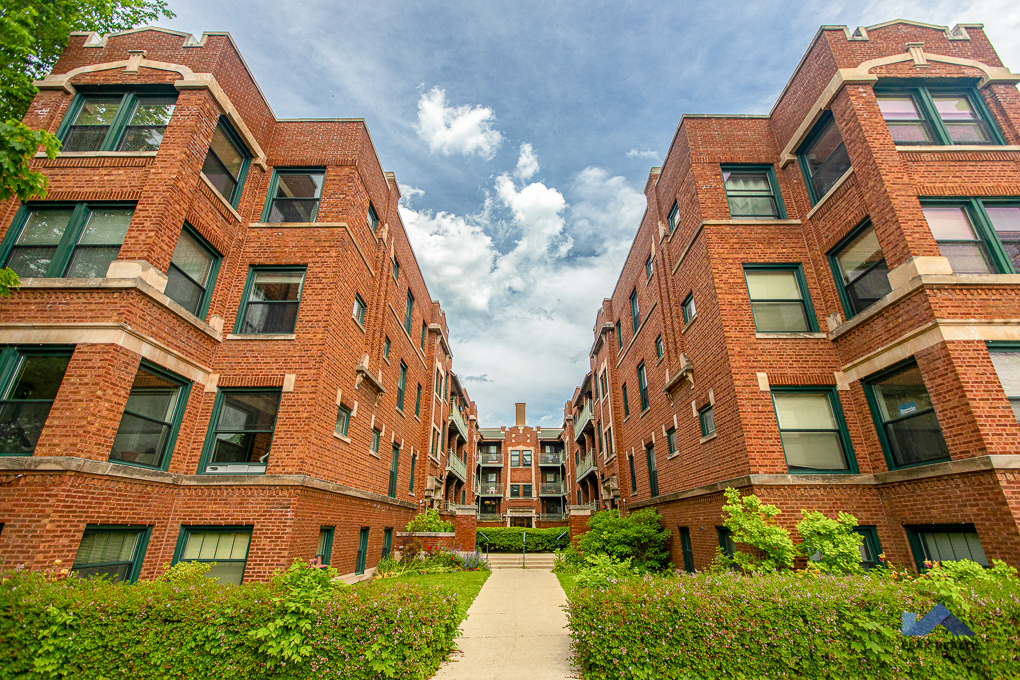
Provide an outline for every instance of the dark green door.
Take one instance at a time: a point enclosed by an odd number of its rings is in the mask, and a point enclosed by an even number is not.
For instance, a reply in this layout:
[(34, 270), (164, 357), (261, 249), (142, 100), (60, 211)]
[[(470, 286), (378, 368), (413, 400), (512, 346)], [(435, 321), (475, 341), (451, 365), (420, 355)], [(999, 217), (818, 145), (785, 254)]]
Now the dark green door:
[(368, 545), (369, 531), (369, 527), (362, 527), (360, 531), (359, 542), (356, 563), (355, 574), (360, 575), (365, 572), (366, 558)]
[(679, 531), (684, 569), (687, 573), (695, 573), (693, 548), (690, 530), (688, 527), (679, 527)]
[(391, 466), (388, 493), (389, 497), (396, 498), (397, 484), (397, 478), (399, 462), (400, 448), (398, 444), (394, 444), (392, 449)]

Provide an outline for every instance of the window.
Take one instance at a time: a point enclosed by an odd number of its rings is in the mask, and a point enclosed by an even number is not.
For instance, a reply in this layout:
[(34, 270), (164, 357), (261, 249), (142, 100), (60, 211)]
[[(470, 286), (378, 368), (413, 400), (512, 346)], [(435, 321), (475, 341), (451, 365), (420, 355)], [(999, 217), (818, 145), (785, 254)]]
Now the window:
[(296, 323), (305, 276), (305, 268), (284, 268), (251, 267), (243, 294), (242, 301), (234, 331), (239, 334), (291, 334), (295, 332)]
[(719, 541), (719, 545), (725, 555), (731, 559), (732, 559), (736, 551), (731, 530), (725, 527), (716, 526)]
[(7, 346), (0, 353), (0, 428), (0, 455), (32, 455), (45, 424), (71, 357), (71, 349), (22, 349)]
[(250, 155), (247, 148), (225, 118), (221, 117), (212, 137), (210, 147), (203, 165), (202, 172), (205, 177), (227, 202), (236, 208), (239, 201), (250, 160)]
[(916, 363), (912, 361), (869, 378), (864, 384), (865, 389), (883, 448), (890, 468), (908, 466), (946, 460), (950, 457), (928, 392)]
[(629, 299), (630, 301), (630, 308), (632, 319), (632, 328), (634, 333), (636, 333), (640, 325), (640, 318), (636, 287), (632, 292)]
[(420, 411), (422, 391), (422, 387), (419, 383), (417, 386), (415, 408), (415, 417), (420, 417)]
[(772, 395), (789, 473), (808, 472), (839, 472), (856, 471), (851, 456), (852, 451), (838, 396), (834, 388), (773, 388)]
[(607, 427), (605, 431), (605, 437), (607, 452), (610, 456), (611, 455), (615, 454), (615, 444), (613, 438), (612, 427)]
[(997, 345), (989, 343), (989, 355), (1014, 414), (1018, 421), (1020, 421), (1020, 346), (1014, 345)]
[(640, 402), (642, 413), (649, 408), (649, 400), (647, 379), (644, 362), (643, 361), (638, 365), (637, 369), (639, 385)]
[(624, 412), (625, 418), (629, 416), (629, 404), (627, 390), (627, 386), (624, 382), (621, 387)]
[(442, 376), (438, 368), (436, 372), (435, 385), (435, 391), (437, 395), (441, 395), (442, 391)]
[(521, 498), (520, 492), (521, 494), (520, 485), (516, 484), (510, 484), (510, 498)]
[(361, 527), (359, 534), (358, 550), (356, 557), (355, 574), (358, 575), (364, 574), (366, 568), (366, 564), (370, 527)]
[(871, 570), (879, 565), (878, 556), (882, 553), (875, 526), (859, 526), (855, 528), (855, 532), (862, 536), (862, 541), (859, 547), (862, 567), (867, 571)]
[(335, 433), (344, 437), (348, 436), (352, 411), (343, 405), (338, 406), (337, 419), (335, 429)]
[(381, 437), (381, 430), (374, 428), (372, 434), (372, 439), (370, 447), (371, 452), (377, 455), (379, 454), (380, 445)]
[(971, 560), (988, 568), (989, 564), (978, 535), (973, 524), (951, 524), (947, 525), (923, 525), (906, 527), (908, 538), (918, 571), (922, 573), (926, 568), (925, 562), (935, 562)]
[(689, 527), (678, 527), (678, 532), (680, 540), (684, 570), (688, 573), (695, 573), (694, 557), (691, 533)]
[(236, 474), (265, 472), (270, 451), (281, 395), (280, 390), (222, 389), (217, 393), (210, 422), (214, 424), (210, 429), (204, 448), (203, 459), (206, 463), (200, 466), (199, 472)]
[(629, 469), (631, 480), (631, 485), (632, 493), (637, 493), (637, 482), (635, 469), (634, 456), (628, 456), (629, 464)]
[(407, 365), (402, 360), (400, 363), (397, 394), (397, 410), (404, 411), (405, 392), (407, 373)]
[(826, 195), (851, 167), (850, 160), (831, 111), (825, 112), (797, 152), (802, 171), (812, 204), (816, 204), (820, 199)]
[(650, 252), (646, 259), (645, 266), (646, 276), (649, 280), (652, 276), (653, 272), (653, 258)]
[(606, 371), (603, 371), (601, 375), (601, 381), (602, 397), (605, 397), (607, 394), (607, 386)]
[(388, 527), (384, 529), (384, 538), (381, 559), (389, 559), (391, 555), (393, 534), (393, 527)]
[(168, 280), (165, 290), (166, 295), (196, 316), (204, 318), (208, 308), (213, 288), (222, 257), (189, 225), (185, 223), (176, 245), (167, 273)]
[(532, 484), (523, 484), (521, 490), (521, 498), (532, 498)]
[(655, 341), (655, 345), (656, 355), (657, 359), (661, 359), (664, 353), (664, 349), (662, 337), (660, 334)]
[(755, 326), (757, 332), (810, 332), (818, 330), (817, 322), (807, 289), (806, 282), (801, 265), (745, 265), (744, 270)]
[(521, 463), (522, 467), (532, 467), (532, 450), (526, 450), (521, 452)]
[(379, 218), (376, 211), (370, 202), (367, 213), (367, 222), (369, 227), (374, 234), (378, 233)]
[(252, 533), (252, 527), (186, 527), (182, 527), (173, 563), (184, 562), (214, 563), (207, 575), (222, 584), (240, 585), (243, 581)]
[(682, 305), (682, 313), (685, 325), (690, 323), (697, 315), (695, 303), (693, 296), (693, 292), (687, 296)]
[(167, 469), (186, 404), (191, 384), (179, 377), (143, 362), (136, 373), (110, 454), (110, 461)]
[(383, 351), (384, 358), (388, 360), (390, 353), (391, 342), (387, 335), (385, 337)]
[(424, 353), (425, 347), (425, 343), (427, 332), (427, 324), (423, 321), (421, 328), (420, 347)]
[(321, 527), (316, 553), (316, 557), (319, 565), (328, 566), (331, 560), (332, 546), (334, 534), (334, 527), (330, 526), (328, 527)]
[(88, 525), (84, 532), (71, 569), (81, 578), (96, 576), (115, 582), (123, 582), (134, 583), (138, 578), (152, 527), (107, 525)]
[(439, 432), (437, 429), (433, 429), (432, 446), (431, 452), (437, 459), (439, 454)]
[(930, 199), (921, 203), (929, 227), (939, 246), (940, 253), (949, 260), (954, 273), (1011, 273), (1020, 272), (1020, 204), (986, 199)]
[(406, 298), (404, 324), (404, 328), (409, 336), (412, 322), (414, 297), (409, 289)]
[(888, 294), (892, 289), (888, 279), (889, 270), (871, 222), (867, 220), (841, 240), (828, 256), (843, 306), (848, 318), (853, 317)]
[(116, 260), (134, 212), (134, 207), (126, 205), (78, 203), (71, 205), (41, 205), (20, 208), (8, 233), (16, 235), (4, 258), (4, 266), (9, 267), (22, 278), (105, 278), (110, 264)]
[(69, 124), (62, 125), (58, 135), (63, 142), (62, 151), (157, 151), (176, 105), (176, 95), (159, 95), (143, 96), (130, 92), (116, 94), (80, 96), (73, 102), (65, 119)]
[(876, 89), (879, 108), (895, 143), (901, 145), (1004, 144), (1002, 139), (978, 93), (972, 89), (948, 89), (920, 86), (912, 88)]
[(356, 294), (352, 314), (361, 326), (364, 326), (367, 307), (366, 304), (360, 296)]
[(395, 256), (392, 260), (393, 268), (392, 272), (393, 274), (394, 281), (397, 281), (399, 276), (400, 266), (399, 262)]
[(395, 443), (392, 445), (391, 456), (391, 467), (389, 475), (389, 480), (388, 495), (392, 498), (396, 498), (397, 490), (397, 481), (399, 465), (400, 447), (399, 443)]
[(615, 324), (615, 330), (616, 338), (618, 342), (618, 350), (622, 350), (623, 345), (622, 340), (621, 322), (618, 319)]
[(599, 454), (604, 451), (603, 438), (604, 434), (600, 423), (596, 421), (595, 428), (599, 435), (597, 445)]
[(416, 462), (417, 456), (412, 454), (411, 457), (410, 480), (409, 481), (409, 494), (412, 495), (414, 494), (414, 482), (415, 476)]
[(667, 432), (667, 437), (668, 455), (672, 456), (678, 452), (677, 444), (677, 436), (675, 428), (670, 428)]
[(312, 223), (316, 221), (324, 178), (324, 170), (274, 169), (267, 194), (267, 200), (261, 220), (267, 223)]
[(679, 225), (679, 210), (678, 203), (674, 202), (667, 218), (671, 235)]
[(597, 402), (599, 399), (598, 380), (597, 378), (592, 382), (593, 398)]
[(699, 410), (699, 420), (702, 437), (708, 437), (716, 432), (716, 427), (714, 415), (713, 405), (709, 405)]
[(722, 176), (731, 218), (778, 219), (787, 219), (773, 166), (723, 166), (722, 168)]
[(654, 445), (647, 445), (646, 450), (647, 461), (648, 467), (650, 496), (653, 498), (659, 495)]
[(520, 467), (520, 450), (514, 450), (510, 452), (510, 463), (511, 467)]

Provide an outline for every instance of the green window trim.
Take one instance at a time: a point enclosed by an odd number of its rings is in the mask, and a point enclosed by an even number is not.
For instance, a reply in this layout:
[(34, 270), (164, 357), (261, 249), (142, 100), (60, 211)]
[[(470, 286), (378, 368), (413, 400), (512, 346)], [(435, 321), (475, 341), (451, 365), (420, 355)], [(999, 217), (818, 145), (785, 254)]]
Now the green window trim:
[(329, 566), (331, 561), (332, 548), (335, 530), (335, 526), (321, 526), (319, 540), (317, 548), (316, 556), (322, 566)]
[(367, 223), (373, 234), (378, 234), (379, 218), (377, 212), (370, 201), (366, 216)]
[(392, 275), (395, 282), (398, 281), (399, 277), (400, 265), (398, 259), (394, 256), (392, 259)]
[[(930, 140), (893, 140), (897, 146), (923, 145), (945, 146), (960, 145), (1005, 145), (1006, 142), (989, 108), (980, 93), (973, 85), (968, 83), (957, 86), (947, 85), (930, 85), (920, 84), (910, 87), (898, 87), (878, 86), (874, 87), (874, 94), (879, 101), (891, 98), (910, 98), (916, 113), (920, 115), (919, 119), (886, 120), (892, 136), (895, 125), (912, 124), (925, 128)], [(954, 95), (965, 98), (978, 118), (968, 120), (972, 121), (986, 133), (989, 139), (985, 142), (969, 140), (954, 143), (949, 128), (939, 112), (934, 99)]]
[(685, 326), (696, 318), (697, 314), (693, 293), (692, 291), (684, 300), (682, 304), (682, 314)]
[(735, 544), (733, 537), (733, 532), (729, 528), (722, 526), (716, 526), (719, 543), (719, 547), (726, 556), (732, 559), (736, 551)]
[(645, 270), (647, 279), (651, 279), (653, 272), (653, 258), (651, 253), (648, 254), (645, 264)]
[(358, 549), (356, 557), (355, 574), (360, 575), (365, 574), (367, 555), (370, 527), (361, 527), (359, 534)]
[(343, 405), (339, 405), (338, 408), (337, 420), (334, 432), (344, 437), (348, 436), (352, 410)]
[(420, 411), (422, 391), (422, 387), (420, 383), (417, 386), (415, 408), (415, 417), (420, 417)]
[[(908, 540), (918, 573), (924, 573), (927, 569), (925, 562), (929, 560), (938, 561), (933, 559), (936, 555), (930, 555), (923, 539), (924, 535), (943, 534), (962, 536), (974, 536), (973, 541), (965, 539), (968, 555), (965, 559), (971, 559), (987, 567), (988, 563), (979, 535), (973, 523), (953, 524), (904, 525)], [(975, 542), (980, 553), (974, 554), (973, 550)]]
[[(843, 146), (843, 155), (846, 155), (845, 144), (842, 139), (841, 132), (835, 122), (831, 111), (825, 111), (796, 151), (798, 162), (812, 206), (816, 205), (832, 188), (837, 183), (839, 178), (836, 178), (825, 192), (819, 193), (816, 189), (813, 178), (818, 172), (812, 173), (807, 157), (807, 153), (818, 139), (827, 131), (828, 126), (832, 124), (840, 138), (840, 144), (836, 145), (826, 160), (839, 159), (838, 148)], [(840, 176), (846, 174), (852, 167), (848, 160), (848, 169), (842, 172)]]
[(677, 433), (675, 427), (667, 430), (666, 434), (668, 455), (672, 456), (678, 452)]
[(631, 316), (632, 318), (632, 329), (635, 335), (640, 327), (640, 315), (639, 306), (636, 288), (634, 288), (629, 298)]
[[(859, 294), (852, 295), (847, 289), (861, 284), (866, 289), (869, 282), (874, 289), (876, 282), (872, 275), (879, 277), (878, 282), (883, 284), (878, 292), (885, 291), (882, 296), (893, 290), (887, 279), (888, 267), (880, 246), (877, 252), (882, 254), (882, 258), (860, 262), (869, 265), (851, 272), (844, 272), (839, 257), (849, 251), (851, 246), (869, 230), (873, 231), (873, 225), (868, 217), (851, 230), (828, 251), (827, 256), (842, 308), (848, 320), (871, 306), (876, 300), (865, 304), (871, 297), (861, 300)], [(857, 271), (861, 272), (850, 281), (844, 280)], [(886, 277), (883, 282), (880, 278), (884, 271)]]
[(698, 410), (699, 421), (702, 438), (707, 437), (717, 432), (714, 414), (714, 404), (709, 404)]
[[(743, 197), (762, 198), (766, 197), (770, 198), (775, 211), (775, 215), (733, 214), (731, 206), (730, 208), (731, 219), (773, 219), (784, 220), (788, 218), (783, 199), (773, 165), (755, 164), (721, 164), (720, 168), (723, 179), (723, 185), (729, 205), (729, 199)], [(769, 192), (759, 191), (746, 191), (726, 189), (726, 173), (766, 173), (769, 188)]]
[(510, 484), (510, 498), (520, 498), (521, 494), (520, 485), (518, 484)]
[[(311, 204), (313, 200), (315, 205), (309, 205), (310, 218), (307, 222), (301, 221), (296, 221), (292, 223), (316, 223), (321, 200), (321, 196), (325, 173), (325, 167), (285, 167), (277, 168), (273, 167), (271, 176), (261, 217), (261, 223), (270, 223), (274, 202), (281, 197), (276, 196), (281, 176), (294, 175), (323, 175), (314, 197), (297, 197), (285, 200), (303, 200)], [(287, 220), (274, 220), (276, 222), (291, 221)]]
[(101, 562), (84, 563), (79, 561), (82, 544), (88, 535), (111, 533), (134, 533), (137, 537), (128, 571), (124, 581), (132, 584), (138, 581), (152, 530), (152, 526), (144, 525), (129, 525), (87, 524), (82, 535), (71, 570), (77, 573), (80, 569), (110, 567), (126, 563), (125, 561)]
[(410, 331), (413, 318), (413, 312), (414, 296), (409, 289), (407, 292), (405, 307), (404, 328), (410, 338)]
[(621, 387), (622, 394), (622, 398), (624, 410), (624, 415), (626, 419), (630, 415), (629, 408), (629, 403), (626, 383), (623, 383)]
[(239, 584), (243, 582), (250, 550), (254, 527), (253, 525), (217, 525), (213, 526), (201, 525), (181, 525), (179, 534), (172, 561), (172, 565), (185, 560), (184, 555), (189, 539), (196, 534), (248, 534), (248, 539), (243, 558), (233, 558), (207, 559), (199, 558), (186, 561), (205, 563), (216, 562), (216, 566), (221, 566), (225, 563), (243, 563)]
[[(210, 268), (206, 278), (203, 294), (198, 307), (194, 314), (198, 318), (205, 319), (209, 308), (218, 274), (223, 257), (193, 226), (185, 222), (182, 228), (182, 234), (186, 234), (202, 248), (211, 258)], [(172, 269), (193, 285), (202, 288), (203, 286), (196, 281), (179, 267), (171, 260), (167, 273), (169, 278)], [(172, 295), (166, 294), (172, 299)]]
[[(87, 99), (106, 98), (115, 99), (119, 96), (120, 100), (116, 114), (112, 118), (100, 147), (93, 151), (118, 151), (125, 141), (125, 133), (137, 109), (138, 105), (146, 100), (165, 99), (174, 99), (170, 113), (171, 117), (176, 106), (177, 92), (175, 88), (171, 87), (149, 85), (130, 89), (97, 89), (89, 88), (77, 91), (56, 132), (57, 138), (66, 146), (73, 126)], [(170, 121), (165, 125), (148, 127), (162, 127), (163, 131), (160, 135), (160, 143)], [(139, 151), (158, 151), (160, 144), (157, 144), (155, 149), (144, 149)]]
[[(244, 140), (236, 131), (226, 116), (220, 116), (216, 129), (221, 130), (223, 134), (240, 156), (241, 160), (237, 176), (233, 179), (235, 183), (230, 196), (225, 196), (217, 187), (216, 191), (234, 208), (237, 208), (244, 189), (246, 177), (249, 171), (252, 154)], [(213, 150), (212, 140), (205, 160), (208, 164), (210, 155), (226, 169), (225, 165)], [(215, 183), (206, 175), (206, 179), (215, 187)], [(205, 175), (205, 162), (203, 166), (203, 175)]]
[(876, 526), (870, 525), (860, 525), (855, 528), (855, 532), (863, 537), (861, 549), (862, 555), (862, 566), (867, 572), (881, 564), (879, 557), (883, 553), (879, 539)]
[[(957, 197), (924, 197), (921, 201), (922, 209), (929, 207), (956, 207), (964, 210), (983, 249), (993, 273), (1006, 274), (1020, 273), (1020, 233), (1016, 238), (1009, 241), (1016, 255), (1016, 260), (1012, 259), (988, 212), (988, 208), (1020, 208), (1020, 199), (1007, 197), (997, 198)], [(936, 243), (954, 244), (958, 242), (942, 240)]]
[(407, 373), (408, 368), (406, 363), (402, 360), (401, 360), (399, 368), (398, 386), (397, 393), (397, 409), (402, 412), (404, 409)]
[(421, 328), (420, 347), (423, 353), (425, 350), (425, 343), (427, 335), (427, 323), (423, 321)]
[(243, 387), (241, 388), (221, 388), (217, 390), (199, 463), (197, 474), (203, 475), (208, 474), (214, 475), (226, 473), (215, 471), (211, 472), (207, 471), (210, 466), (230, 465), (229, 462), (217, 463), (212, 460), (216, 446), (219, 421), (224, 402), (228, 396), (239, 394), (258, 394), (265, 395), (274, 394), (280, 396), (273, 419), (272, 427), (268, 430), (224, 430), (225, 433), (231, 432), (243, 434), (270, 434), (269, 447), (263, 457), (266, 461), (258, 463), (235, 463), (256, 467), (263, 466), (260, 471), (230, 472), (225, 474), (264, 474), (268, 466), (268, 459), (272, 452), (272, 440), (275, 434), (275, 426), (282, 403), (282, 388), (263, 388)]
[[(989, 341), (985, 343), (991, 360), (995, 369), (1005, 396), (1010, 405), (1015, 416), (1020, 422), (1020, 366), (1014, 366), (1013, 362), (1007, 361), (998, 362), (996, 357), (991, 355), (1015, 355), (1020, 361), (1020, 342)], [(1008, 374), (1013, 370), (1013, 375)]]
[(679, 211), (678, 202), (675, 200), (668, 214), (667, 218), (670, 234), (671, 234), (675, 231), (679, 224)]
[(663, 340), (661, 334), (656, 338), (655, 342), (656, 358), (661, 359), (664, 354), (664, 349)]
[(366, 304), (360, 295), (356, 294), (352, 315), (362, 327), (364, 327), (367, 308)]
[(150, 469), (168, 470), (175, 448), (176, 442), (186, 409), (192, 385), (191, 381), (143, 359), (140, 364), (138, 371), (143, 370), (176, 385), (178, 389), (177, 399), (170, 421), (156, 421), (149, 417), (128, 411), (125, 407), (121, 417), (121, 424), (125, 415), (130, 415), (154, 422), (170, 425), (158, 464), (150, 465), (129, 460), (112, 458), (112, 450), (109, 462), (121, 465), (125, 465)]
[(297, 309), (294, 315), (293, 327), (287, 332), (280, 333), (280, 331), (251, 333), (255, 335), (294, 334), (296, 330), (298, 316), (300, 312), (300, 303), (303, 296), (303, 289), (307, 279), (307, 265), (250, 265), (247, 276), (233, 330), (233, 334), (243, 334), (247, 314), (249, 310), (253, 288), (258, 273), (294, 273), (298, 272), (302, 273), (301, 281), (298, 288), (296, 300), (272, 301), (267, 302), (287, 303), (296, 305)]
[(622, 350), (623, 346), (622, 332), (621, 328), (621, 324), (618, 319), (615, 323), (615, 332), (618, 344), (618, 350)]
[(650, 444), (645, 447), (647, 460), (649, 483), (649, 491), (651, 499), (659, 496), (657, 469), (654, 445)]
[(388, 360), (390, 355), (391, 341), (387, 335), (384, 340), (383, 353), (384, 358)]
[(638, 366), (637, 369), (639, 388), (640, 404), (642, 413), (650, 408), (650, 404), (649, 400), (647, 375), (645, 367), (644, 361), (641, 361)]
[(400, 448), (400, 444), (394, 442), (391, 452), (391, 466), (389, 474), (388, 496), (391, 498), (397, 498), (397, 485), (399, 470)]
[[(789, 474), (857, 474), (859, 470), (836, 386), (772, 386), (771, 393), (779, 431)], [(786, 443), (782, 439), (783, 432), (792, 433), (836, 433), (844, 463), (845, 469), (790, 467)], [(836, 429), (788, 428), (784, 431), (779, 422), (779, 409), (775, 401), (777, 394), (823, 394), (827, 397), (835, 423)]]
[(638, 489), (637, 488), (637, 479), (635, 469), (634, 455), (630, 455), (632, 456), (628, 456), (630, 477), (631, 477), (631, 489), (632, 493), (636, 493)]
[(686, 573), (694, 573), (696, 570), (694, 561), (694, 557), (691, 534), (689, 527), (678, 527), (678, 536), (680, 541), (683, 566)]
[[(74, 347), (58, 346), (35, 346), (27, 347), (14, 345), (5, 347), (0, 352), (0, 405), (4, 410), (6, 419), (7, 408), (18, 409), (12, 415), (11, 424), (0, 423), (0, 456), (32, 456), (38, 443), (38, 439), (44, 429), (54, 402), (66, 373), (67, 367), (74, 351)], [(63, 363), (60, 381), (52, 398), (36, 399), (17, 398), (11, 399), (15, 381), (20, 377), (20, 372), (29, 358), (66, 358), (67, 362), (58, 362), (50, 368), (59, 368), (59, 363)], [(19, 443), (26, 438), (25, 427), (26, 423), (20, 419), (23, 406), (30, 404), (47, 404), (46, 412), (31, 443), (31, 450), (11, 451), (7, 445), (8, 437), (16, 436)], [(27, 423), (31, 428), (26, 436), (32, 437), (35, 424)]]
[(413, 454), (411, 456), (411, 462), (410, 475), (409, 488), (408, 490), (410, 495), (414, 495), (414, 486), (417, 456)]
[(386, 527), (384, 530), (384, 536), (381, 559), (386, 559), (390, 558), (392, 549), (393, 529), (392, 527)]
[(381, 437), (381, 431), (377, 428), (373, 428), (372, 433), (372, 438), (370, 446), (370, 451), (377, 455), (380, 453)]
[[(743, 271), (756, 332), (765, 333), (782, 333), (819, 332), (819, 326), (802, 266), (800, 263), (754, 263), (743, 265)], [(755, 299), (752, 294), (751, 285), (748, 276), (760, 272), (793, 272), (800, 295), (799, 301), (791, 298), (775, 299), (765, 298)], [(755, 312), (755, 304), (769, 305), (790, 304), (800, 302), (803, 310), (806, 328), (801, 330), (792, 330), (788, 331), (764, 328), (759, 328), (758, 316)]]

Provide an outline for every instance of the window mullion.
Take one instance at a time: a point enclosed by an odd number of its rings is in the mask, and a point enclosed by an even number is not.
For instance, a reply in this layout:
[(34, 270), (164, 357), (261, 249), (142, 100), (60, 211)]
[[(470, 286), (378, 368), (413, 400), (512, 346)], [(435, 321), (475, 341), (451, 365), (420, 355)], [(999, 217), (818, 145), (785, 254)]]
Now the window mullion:
[(68, 266), (75, 247), (81, 235), (90, 212), (87, 204), (82, 202), (75, 205), (66, 228), (47, 271), (47, 276), (51, 278), (62, 278)]
[(918, 87), (913, 93), (916, 101), (919, 105), (933, 135), (936, 139), (939, 145), (952, 145), (952, 142), (944, 126), (938, 111), (930, 94), (926, 87)]
[(998, 271), (1002, 273), (1015, 273), (1010, 260), (1003, 247), (992, 224), (989, 219), (982, 203), (979, 199), (971, 198), (968, 202), (967, 208), (973, 223), (977, 230), (979, 236), (984, 243)]
[(5, 347), (0, 353), (0, 399), (5, 399), (10, 388), (9, 384), (12, 379), (20, 360), (20, 355), (16, 348), (12, 347)]
[(268, 222), (271, 211), (274, 198), (277, 190), (280, 174), (275, 168), (272, 173), (271, 180), (268, 187), (264, 208), (262, 213), (261, 220), (264, 223)]
[(132, 113), (136, 100), (134, 93), (129, 92), (124, 94), (117, 112), (111, 124), (103, 143), (100, 148), (101, 151), (115, 151), (129, 119)]

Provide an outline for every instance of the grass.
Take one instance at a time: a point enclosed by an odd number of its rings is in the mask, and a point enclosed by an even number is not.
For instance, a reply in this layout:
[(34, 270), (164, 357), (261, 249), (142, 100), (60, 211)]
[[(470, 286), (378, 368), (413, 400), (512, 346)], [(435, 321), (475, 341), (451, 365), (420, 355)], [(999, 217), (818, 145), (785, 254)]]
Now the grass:
[(465, 617), (467, 610), (492, 572), (481, 570), (438, 574), (409, 575), (375, 580), (368, 586), (374, 588), (388, 588), (399, 584), (410, 583), (422, 586), (438, 586), (455, 593), (458, 597), (458, 603), (459, 617), (462, 622)]
[(554, 572), (559, 580), (561, 586), (569, 599), (573, 591), (576, 587), (577, 575), (574, 573)]

